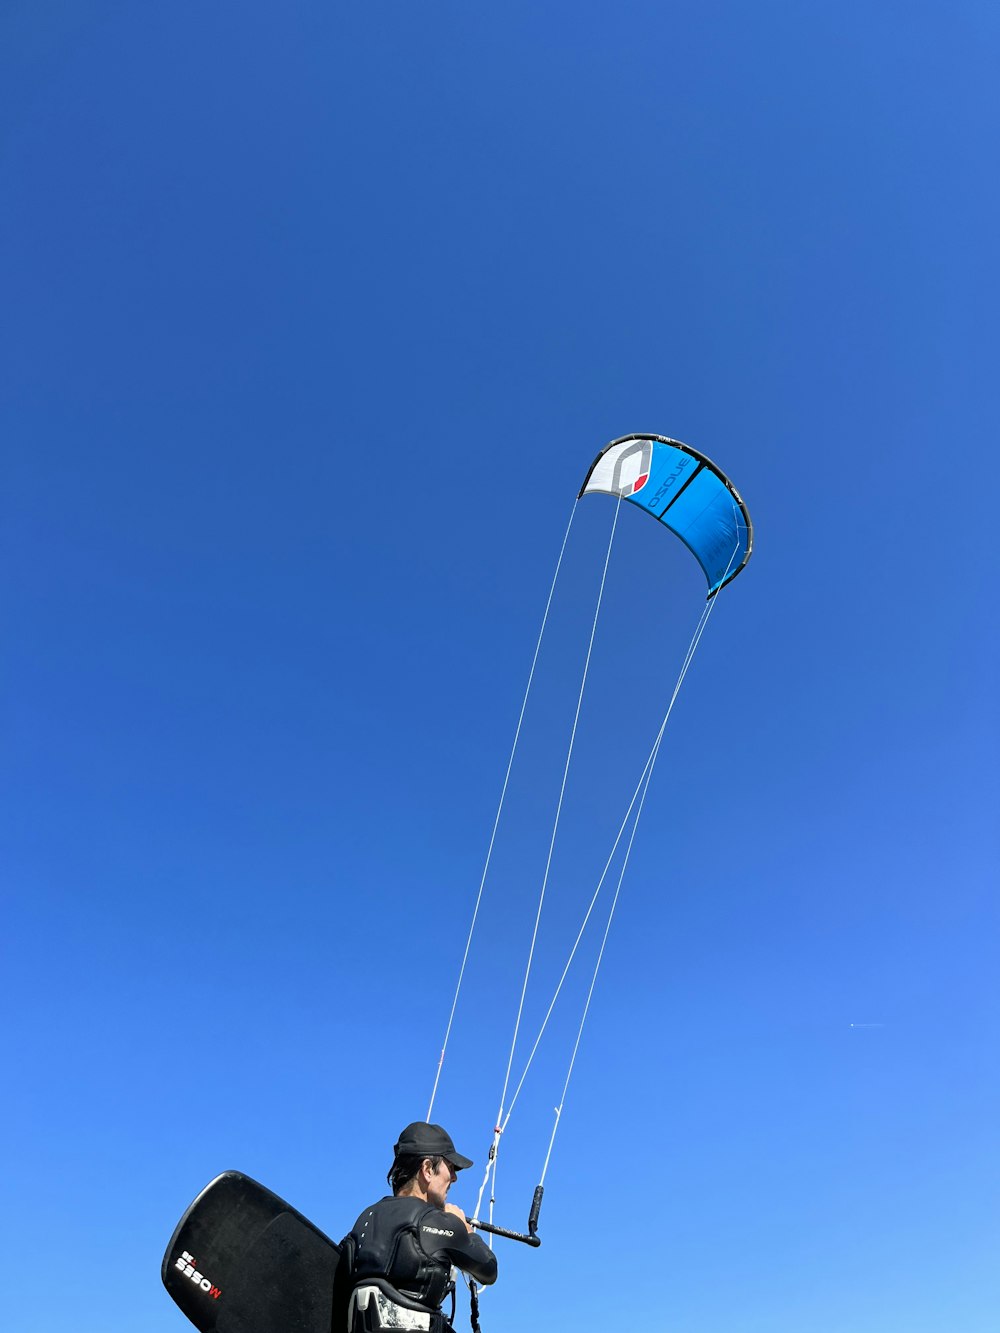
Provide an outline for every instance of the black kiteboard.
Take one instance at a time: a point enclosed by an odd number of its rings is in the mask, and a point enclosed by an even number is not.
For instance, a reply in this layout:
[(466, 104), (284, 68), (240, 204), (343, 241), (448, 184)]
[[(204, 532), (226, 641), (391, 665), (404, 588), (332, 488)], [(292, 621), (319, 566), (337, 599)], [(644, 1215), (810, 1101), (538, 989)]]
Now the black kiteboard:
[(239, 1172), (229, 1171), (217, 1177), (201, 1192), (182, 1217), (165, 1252), (161, 1272), (165, 1288), (182, 1311), (202, 1333), (329, 1333), (331, 1325), (332, 1288), (339, 1257), (339, 1248), (307, 1219), (261, 1185)]

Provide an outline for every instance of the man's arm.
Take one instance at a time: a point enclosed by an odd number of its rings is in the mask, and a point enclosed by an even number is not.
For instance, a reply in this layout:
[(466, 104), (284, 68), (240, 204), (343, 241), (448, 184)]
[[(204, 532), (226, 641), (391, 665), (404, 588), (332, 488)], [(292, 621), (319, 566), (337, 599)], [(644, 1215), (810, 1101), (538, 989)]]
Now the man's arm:
[(497, 1279), (497, 1262), (493, 1253), (480, 1237), (472, 1232), (461, 1209), (448, 1202), (445, 1211), (435, 1210), (425, 1216), (420, 1225), (422, 1247), (430, 1254), (445, 1258), (482, 1285), (491, 1285)]
[(345, 1237), (338, 1248), (340, 1255), (333, 1282), (331, 1320), (331, 1333), (345, 1333), (347, 1326), (347, 1317), (352, 1286), (355, 1245), (353, 1233)]

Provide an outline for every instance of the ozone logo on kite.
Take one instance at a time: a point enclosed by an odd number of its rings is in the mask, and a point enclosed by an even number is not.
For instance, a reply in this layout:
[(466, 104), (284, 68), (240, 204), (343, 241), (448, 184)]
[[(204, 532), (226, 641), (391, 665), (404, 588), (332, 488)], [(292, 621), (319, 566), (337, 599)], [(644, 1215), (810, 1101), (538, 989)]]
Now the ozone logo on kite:
[(181, 1256), (176, 1260), (175, 1268), (183, 1273), (204, 1292), (217, 1301), (221, 1295), (221, 1290), (206, 1277), (197, 1270), (197, 1261), (187, 1251), (183, 1251)]
[(611, 486), (612, 492), (626, 498), (633, 496), (645, 485), (649, 478), (652, 458), (652, 442), (648, 440), (636, 441), (632, 446), (620, 452), (615, 462)]
[(636, 435), (614, 440), (595, 458), (577, 498), (594, 493), (610, 494), (637, 506), (678, 536), (698, 560), (708, 581), (710, 598), (740, 573), (747, 563), (752, 547), (752, 527), (746, 507), (735, 488), (709, 458), (681, 442), (658, 436)]

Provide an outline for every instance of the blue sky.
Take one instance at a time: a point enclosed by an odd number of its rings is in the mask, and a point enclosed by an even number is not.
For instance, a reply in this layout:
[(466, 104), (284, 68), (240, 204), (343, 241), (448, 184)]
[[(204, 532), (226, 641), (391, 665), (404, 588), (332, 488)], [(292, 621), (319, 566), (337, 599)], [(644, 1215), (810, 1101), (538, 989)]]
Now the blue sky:
[[(504, 4), (63, 4), (9, 0), (0, 19), (0, 318), (4, 638), (4, 1130), (11, 1187), (0, 1238), (15, 1283), (4, 1298), (16, 1333), (186, 1327), (159, 1285), (159, 1257), (181, 1210), (213, 1174), (234, 1166), (262, 1180), (336, 1237), (379, 1192), (398, 1128), (423, 1115), (544, 600), (573, 500), (594, 454), (614, 436), (648, 430), (688, 441), (730, 473), (756, 523), (755, 556), (718, 604), (666, 735), (548, 1174), (539, 1252), (506, 1246), (483, 1326), (606, 1328), (623, 1301), (675, 1333), (987, 1333), (998, 1308), (997, 637), (994, 584), (998, 15), (988, 4)], [(488, 1147), (613, 504), (595, 497), (577, 511), (435, 1113), (479, 1163)], [(526, 1011), (539, 1018), (656, 730), (705, 591), (696, 563), (667, 535), (632, 511), (620, 520)], [(522, 1226), (547, 1143), (586, 977), (574, 974), (503, 1142), (497, 1218)]]

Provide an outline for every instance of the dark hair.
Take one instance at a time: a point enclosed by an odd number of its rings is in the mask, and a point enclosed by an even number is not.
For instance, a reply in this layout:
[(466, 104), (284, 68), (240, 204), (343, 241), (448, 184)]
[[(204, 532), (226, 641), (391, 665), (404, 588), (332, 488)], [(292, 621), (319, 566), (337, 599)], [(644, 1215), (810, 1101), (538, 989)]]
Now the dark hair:
[(416, 1177), (424, 1161), (429, 1161), (432, 1169), (436, 1171), (444, 1159), (440, 1156), (428, 1155), (416, 1155), (410, 1154), (396, 1157), (387, 1175), (387, 1183), (391, 1186), (394, 1195), (398, 1195), (402, 1189)]

